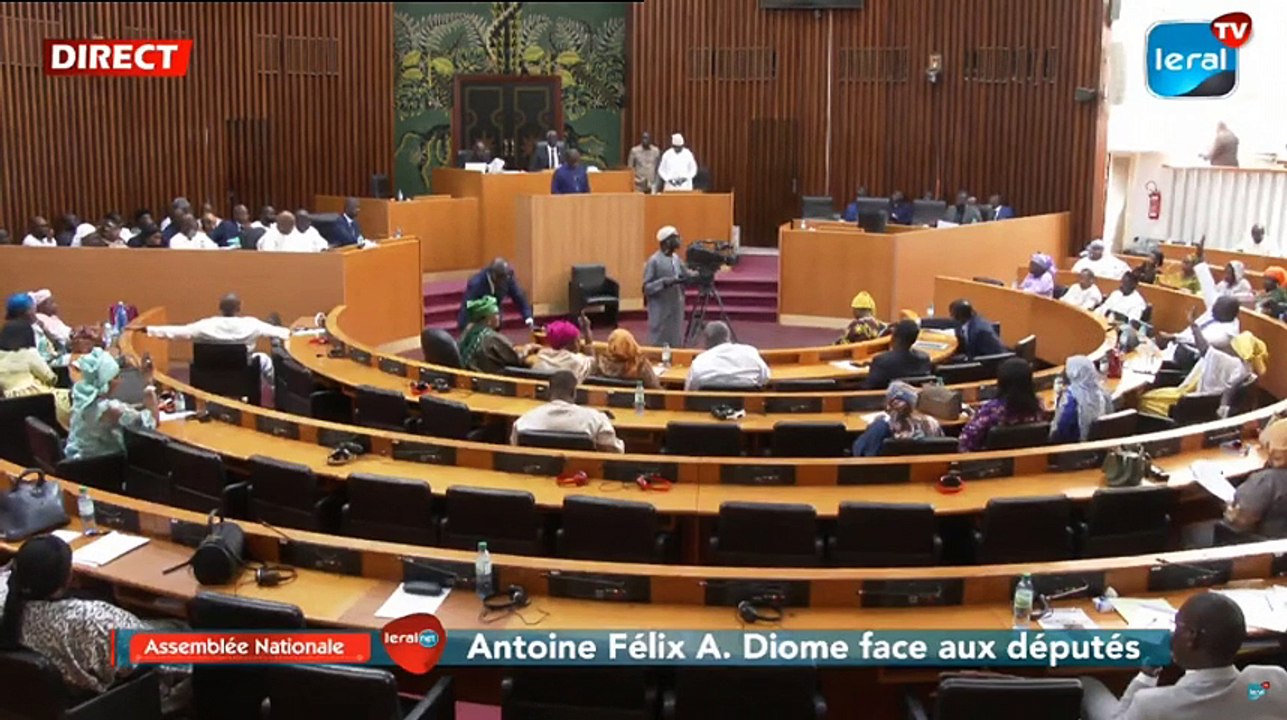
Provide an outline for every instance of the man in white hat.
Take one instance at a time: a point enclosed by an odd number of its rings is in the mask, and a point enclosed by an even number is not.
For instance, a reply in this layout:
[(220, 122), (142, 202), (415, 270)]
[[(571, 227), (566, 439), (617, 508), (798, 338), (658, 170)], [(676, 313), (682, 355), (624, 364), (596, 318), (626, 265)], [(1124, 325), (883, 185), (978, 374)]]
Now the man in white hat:
[(665, 191), (689, 191), (693, 189), (692, 182), (699, 169), (693, 153), (684, 146), (684, 138), (680, 133), (674, 133), (671, 139), (672, 145), (670, 149), (663, 153), (657, 168), (657, 174)]
[(648, 313), (649, 345), (656, 347), (664, 345), (680, 347), (683, 341), (683, 319), (685, 303), (683, 281), (693, 275), (676, 253), (680, 246), (680, 235), (674, 226), (663, 226), (656, 234), (660, 249), (650, 257), (644, 269), (643, 288)]
[(1072, 267), (1072, 272), (1079, 273), (1083, 270), (1090, 270), (1096, 277), (1114, 280), (1120, 280), (1123, 275), (1131, 270), (1129, 265), (1113, 255), (1108, 249), (1103, 240), (1095, 239), (1087, 247), (1086, 255), (1078, 260)]

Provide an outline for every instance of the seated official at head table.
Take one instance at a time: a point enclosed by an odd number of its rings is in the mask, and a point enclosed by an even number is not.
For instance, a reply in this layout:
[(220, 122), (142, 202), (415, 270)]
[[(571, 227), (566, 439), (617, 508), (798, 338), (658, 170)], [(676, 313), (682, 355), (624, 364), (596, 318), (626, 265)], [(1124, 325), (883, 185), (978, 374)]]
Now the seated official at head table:
[(575, 433), (583, 433), (592, 439), (597, 450), (620, 453), (624, 452), (624, 444), (617, 436), (611, 422), (603, 412), (575, 404), (576, 389), (578, 384), (576, 376), (569, 371), (561, 370), (552, 374), (548, 384), (549, 402), (525, 413), (515, 421), (511, 435), (511, 444), (518, 444), (518, 434), (529, 431), (549, 431)]
[(949, 307), (949, 313), (956, 326), (956, 333), (958, 345), (957, 357), (968, 359), (999, 354), (1007, 352), (991, 322), (977, 313), (967, 299), (956, 299)]
[(487, 266), (475, 274), (467, 281), (458, 316), (458, 328), (463, 329), (469, 321), (467, 307), (469, 302), (485, 297), (492, 297), (496, 302), (498, 310), (507, 297), (515, 304), (528, 327), (533, 327), (534, 321), (531, 307), (526, 296), (515, 277), (511, 266), (503, 257), (497, 257)]
[(219, 315), (206, 318), (184, 325), (148, 326), (145, 333), (150, 337), (191, 340), (205, 343), (242, 344), (246, 346), (250, 360), (259, 364), (262, 376), (270, 383), (274, 380), (272, 359), (268, 354), (256, 351), (256, 345), (261, 336), (280, 341), (288, 339), (290, 335), (289, 328), (241, 315), (241, 302), (237, 294), (229, 293), (219, 301)]
[(1050, 444), (1070, 444), (1087, 440), (1091, 429), (1097, 419), (1114, 411), (1113, 398), (1104, 385), (1104, 380), (1092, 361), (1085, 355), (1074, 355), (1066, 360), (1063, 374), (1067, 382), (1063, 391), (1056, 400), (1055, 410), (1051, 423)]
[(928, 354), (914, 348), (921, 329), (915, 320), (903, 319), (893, 325), (890, 342), (890, 349), (875, 356), (871, 362), (868, 375), (864, 383), (864, 389), (885, 389), (894, 379), (920, 377), (933, 374), (933, 365)]
[(763, 388), (770, 378), (770, 369), (754, 346), (733, 342), (730, 327), (722, 321), (714, 321), (707, 324), (704, 331), (705, 350), (693, 358), (685, 384), (685, 390), (753, 388)]
[(644, 388), (655, 389), (660, 388), (661, 384), (650, 361), (644, 354), (636, 339), (630, 331), (623, 328), (616, 328), (607, 338), (606, 347), (596, 353), (590, 375), (615, 379), (643, 382)]
[(1087, 310), (1092, 310), (1101, 304), (1105, 298), (1095, 282), (1095, 276), (1091, 270), (1085, 268), (1078, 272), (1077, 283), (1067, 288), (1063, 295), (1059, 299), (1063, 302)]
[(1046, 297), (1053, 297), (1055, 284), (1053, 271), (1055, 265), (1054, 261), (1050, 256), (1043, 253), (1034, 253), (1030, 259), (1028, 275), (1020, 282), (1016, 284), (1016, 288), (1025, 292)]
[(864, 290), (855, 295), (851, 302), (853, 318), (835, 344), (844, 344), (861, 342), (878, 338), (883, 334), (888, 326), (876, 317), (876, 304), (872, 296)]
[(1040, 422), (1044, 419), (1044, 410), (1035, 390), (1031, 365), (1025, 360), (1015, 357), (1002, 362), (997, 371), (997, 396), (979, 407), (961, 431), (958, 444), (960, 452), (972, 452), (982, 450), (991, 428)]
[(943, 432), (937, 420), (917, 411), (918, 389), (902, 381), (893, 381), (886, 390), (885, 411), (873, 418), (867, 429), (854, 441), (851, 454), (855, 457), (869, 457), (878, 455), (887, 440), (916, 440), (943, 436)]
[(1079, 272), (1083, 269), (1090, 269), (1096, 277), (1113, 280), (1119, 279), (1131, 269), (1127, 263), (1111, 254), (1103, 240), (1095, 239), (1087, 247), (1085, 256), (1076, 261), (1072, 268), (1072, 272)]
[(266, 229), (258, 242), (257, 247), (260, 251), (273, 252), (321, 252), (329, 249), (328, 243), (318, 234), (308, 235), (297, 230), (296, 226), (295, 217), (292, 213), (284, 211), (277, 214), (275, 225)]
[(540, 347), (525, 357), (525, 364), (534, 370), (550, 372), (559, 371), (567, 371), (573, 373), (579, 383), (590, 375), (594, 362), (593, 355), (589, 354), (593, 340), (588, 319), (582, 313), (578, 319), (581, 325), (580, 329), (568, 321), (560, 320), (549, 323), (545, 329), (545, 346)]
[(1101, 315), (1111, 319), (1121, 316), (1134, 321), (1141, 320), (1148, 304), (1138, 289), (1139, 282), (1138, 277), (1134, 271), (1128, 271), (1122, 275), (1119, 288), (1113, 291), (1109, 296), (1096, 310)]

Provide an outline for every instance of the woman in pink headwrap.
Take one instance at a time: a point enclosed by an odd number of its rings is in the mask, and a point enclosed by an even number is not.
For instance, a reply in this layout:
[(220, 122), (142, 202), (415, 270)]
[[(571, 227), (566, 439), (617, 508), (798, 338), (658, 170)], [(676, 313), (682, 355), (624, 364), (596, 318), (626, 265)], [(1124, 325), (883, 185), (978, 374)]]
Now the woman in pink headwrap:
[(1043, 253), (1036, 253), (1031, 256), (1029, 267), (1029, 273), (1017, 287), (1022, 291), (1046, 297), (1053, 297), (1054, 285), (1054, 278), (1053, 274), (1054, 262), (1050, 256)]
[(582, 314), (578, 319), (581, 325), (580, 329), (571, 323), (561, 320), (550, 323), (545, 330), (545, 340), (546, 346), (526, 358), (528, 365), (535, 370), (552, 372), (562, 370), (572, 372), (580, 382), (590, 375), (594, 362), (592, 355), (583, 353), (583, 348), (589, 348), (592, 341), (588, 319)]

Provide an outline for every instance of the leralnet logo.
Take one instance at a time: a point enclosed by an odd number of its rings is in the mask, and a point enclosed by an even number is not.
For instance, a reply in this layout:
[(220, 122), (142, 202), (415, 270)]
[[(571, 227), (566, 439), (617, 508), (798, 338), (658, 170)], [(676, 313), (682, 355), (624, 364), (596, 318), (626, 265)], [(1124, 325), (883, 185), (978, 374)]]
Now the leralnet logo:
[(1147, 35), (1146, 76), (1149, 91), (1160, 98), (1222, 98), (1233, 93), (1238, 83), (1239, 48), (1251, 39), (1252, 21), (1247, 13), (1236, 12), (1226, 14), (1210, 22), (1167, 21), (1157, 23), (1150, 28)]

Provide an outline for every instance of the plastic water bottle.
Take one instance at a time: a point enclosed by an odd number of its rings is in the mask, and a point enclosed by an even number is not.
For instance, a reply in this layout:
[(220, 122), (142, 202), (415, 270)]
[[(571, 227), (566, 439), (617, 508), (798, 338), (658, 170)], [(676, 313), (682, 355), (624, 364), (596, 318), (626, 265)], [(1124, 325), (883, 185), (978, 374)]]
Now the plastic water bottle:
[(114, 328), (118, 336), (121, 334), (128, 323), (128, 316), (125, 303), (119, 300), (114, 309), (113, 316), (113, 320)]
[(666, 342), (662, 347), (661, 361), (663, 366), (667, 368), (671, 368), (672, 356), (671, 346)]
[(1034, 594), (1034, 590), (1031, 575), (1024, 573), (1018, 583), (1015, 590), (1012, 609), (1013, 609), (1014, 628), (1030, 628)]
[(932, 302), (927, 309), (927, 317), (931, 318), (935, 317), (935, 306)]
[(400, 227), (400, 226), (395, 228), (395, 232), (394, 237), (398, 239), (402, 238), (402, 231)]
[(494, 579), (492, 563), (486, 541), (479, 541), (475, 564), (475, 587), (477, 594), (481, 597), (485, 598), (494, 594)]
[(405, 197), (403, 191), (399, 188), (397, 192), (397, 202), (401, 202), (405, 201)]
[(77, 502), (78, 514), (82, 524), (84, 535), (92, 535), (97, 533), (94, 505), (93, 501), (86, 486), (80, 486)]
[(103, 322), (102, 335), (103, 345), (105, 349), (110, 347), (113, 343), (115, 334), (112, 323), (108, 322)]
[(645, 414), (646, 404), (646, 400), (643, 381), (639, 381), (636, 386), (634, 393), (634, 406), (635, 414), (641, 416)]

